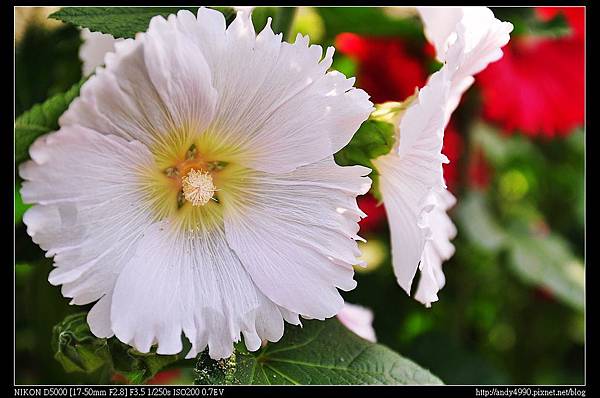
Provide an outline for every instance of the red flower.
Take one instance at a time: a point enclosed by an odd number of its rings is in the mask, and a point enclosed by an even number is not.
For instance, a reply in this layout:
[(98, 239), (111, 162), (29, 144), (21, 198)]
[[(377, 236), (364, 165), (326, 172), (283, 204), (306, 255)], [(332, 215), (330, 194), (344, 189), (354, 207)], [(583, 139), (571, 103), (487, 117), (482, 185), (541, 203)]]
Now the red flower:
[(444, 139), (442, 153), (447, 156), (450, 161), (450, 163), (443, 165), (444, 176), (447, 185), (450, 190), (454, 192), (459, 182), (459, 174), (458, 161), (462, 152), (462, 139), (455, 127), (452, 119), (446, 128), (444, 135)]
[(377, 199), (370, 194), (368, 194), (358, 198), (358, 206), (363, 212), (367, 214), (367, 217), (361, 220), (359, 223), (361, 233), (372, 231), (378, 229), (383, 223), (386, 218), (385, 209), (382, 203), (379, 207), (378, 204)]
[[(543, 135), (550, 137), (569, 134), (576, 127), (582, 125), (584, 117), (584, 41), (581, 36), (574, 35), (557, 39), (546, 38), (540, 39), (530, 37), (514, 38), (504, 49), (504, 56), (500, 61), (493, 63), (476, 77), (481, 90), (483, 99), (483, 113), (486, 118), (501, 125), (509, 132), (517, 130), (529, 135)], [(575, 8), (570, 11), (576, 27), (576, 16), (583, 13), (582, 8)]]
[(421, 87), (426, 83), (427, 73), (424, 67), (424, 49), (419, 49), (415, 55), (409, 50), (405, 42), (397, 38), (369, 38), (350, 33), (343, 33), (336, 37), (335, 45), (338, 50), (358, 63), (357, 80), (357, 85), (369, 93), (373, 102), (378, 103), (389, 101), (402, 101), (414, 93), (415, 87)]

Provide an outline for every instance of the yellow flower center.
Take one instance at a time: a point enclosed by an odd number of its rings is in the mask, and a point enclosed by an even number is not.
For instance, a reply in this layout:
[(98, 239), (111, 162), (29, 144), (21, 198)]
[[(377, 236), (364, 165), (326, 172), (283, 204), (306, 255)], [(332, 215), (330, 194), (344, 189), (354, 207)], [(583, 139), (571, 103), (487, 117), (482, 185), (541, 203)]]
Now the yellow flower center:
[(222, 144), (206, 137), (193, 141), (184, 139), (179, 135), (173, 134), (170, 140), (152, 149), (155, 159), (155, 167), (143, 171), (143, 184), (144, 188), (142, 200), (144, 200), (157, 221), (165, 219), (171, 220), (174, 227), (187, 233), (205, 232), (217, 228), (222, 228), (223, 210), (225, 203), (230, 206), (242, 201), (246, 185), (245, 179), (253, 172), (240, 164), (240, 155)]

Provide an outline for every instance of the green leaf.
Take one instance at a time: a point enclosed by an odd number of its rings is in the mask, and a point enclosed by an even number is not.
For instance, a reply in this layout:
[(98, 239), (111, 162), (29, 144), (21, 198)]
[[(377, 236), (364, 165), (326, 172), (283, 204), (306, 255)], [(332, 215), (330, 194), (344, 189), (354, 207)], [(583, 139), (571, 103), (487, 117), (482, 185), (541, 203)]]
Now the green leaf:
[(498, 129), (486, 123), (480, 122), (473, 127), (473, 144), (480, 145), (485, 153), (487, 159), (495, 167), (506, 167), (513, 163), (519, 159), (524, 159), (530, 162), (543, 163), (544, 161), (543, 157), (539, 150), (529, 138), (521, 135), (508, 136), (504, 134)]
[(341, 33), (348, 32), (371, 36), (396, 36), (407, 37), (419, 41), (425, 41), (422, 25), (419, 19), (416, 15), (409, 15), (393, 16), (382, 7), (317, 7), (316, 9), (322, 18), (324, 23), (327, 37), (331, 40), (337, 35)]
[(278, 342), (269, 344), (255, 353), (249, 353), (243, 347), (237, 349), (235, 355), (225, 360), (215, 361), (202, 354), (196, 366), (196, 384), (378, 384), (441, 384), (440, 380), (429, 372), (384, 346), (366, 341), (350, 331), (334, 318), (324, 321), (303, 321), (303, 327), (287, 325), (284, 337)]
[(526, 283), (538, 286), (544, 286), (554, 294), (561, 301), (579, 311), (583, 311), (585, 297), (584, 292), (584, 266), (572, 253), (566, 241), (558, 235), (551, 233), (546, 236), (539, 236), (528, 234), (514, 234), (511, 240), (511, 266), (519, 277)]
[(491, 210), (485, 196), (478, 193), (470, 193), (460, 200), (458, 211), (458, 218), (461, 230), (469, 240), (481, 247), (494, 252), (506, 250), (508, 254), (508, 265), (518, 279), (529, 285), (545, 287), (555, 295), (557, 299), (577, 310), (583, 310), (584, 298), (584, 269), (582, 263), (572, 252), (566, 240), (554, 232), (546, 233), (535, 232), (535, 225), (545, 225), (542, 215), (529, 205), (513, 206), (504, 223), (500, 222)]
[(183, 354), (173, 355), (158, 355), (152, 350), (148, 354), (141, 353), (129, 346), (122, 343), (116, 338), (105, 339), (95, 337), (91, 332), (86, 320), (87, 313), (78, 313), (66, 317), (62, 322), (54, 327), (52, 345), (55, 352), (55, 357), (63, 366), (68, 373), (76, 371), (90, 373), (94, 372), (101, 368), (120, 373), (126, 377), (130, 383), (139, 384), (144, 382), (151, 378), (162, 369), (183, 359)]
[(390, 152), (394, 144), (395, 138), (395, 128), (393, 124), (385, 121), (370, 119), (364, 122), (348, 144), (334, 155), (335, 162), (342, 166), (360, 165), (368, 167), (373, 171), (369, 175), (373, 182), (371, 191), (375, 197), (381, 200), (381, 196), (378, 187), (378, 173), (371, 160)]
[(499, 250), (505, 243), (507, 238), (506, 234), (493, 215), (487, 204), (483, 195), (473, 192), (462, 198), (457, 210), (458, 220), (461, 227), (461, 232), (464, 231), (471, 241), (484, 248), (493, 251)]
[(85, 318), (86, 313), (80, 313), (68, 316), (59, 324), (54, 327), (53, 334), (52, 346), (55, 352), (55, 357), (63, 366), (67, 372), (79, 371), (89, 373), (93, 372), (105, 364), (110, 359), (108, 345), (106, 339), (97, 339), (91, 333)]
[(15, 161), (17, 164), (28, 158), (28, 148), (38, 137), (42, 135), (58, 129), (58, 119), (67, 109), (72, 100), (76, 98), (79, 94), (79, 90), (85, 79), (83, 79), (65, 93), (58, 94), (52, 97), (41, 104), (38, 104), (17, 118), (15, 122)]
[[(96, 31), (113, 35), (116, 38), (133, 38), (137, 32), (146, 32), (152, 17), (159, 15), (166, 17), (171, 14), (175, 14), (182, 9), (186, 9), (194, 13), (197, 12), (198, 7), (65, 7), (60, 10), (50, 15), (51, 18)], [(214, 7), (224, 14), (229, 23), (234, 16), (233, 8), (225, 7)]]
[(337, 163), (343, 166), (354, 165), (361, 165), (373, 168), (371, 160), (390, 152), (394, 143), (394, 139), (395, 129), (393, 124), (387, 122), (374, 120), (371, 119), (364, 122), (355, 134), (349, 144), (335, 154), (335, 159)]

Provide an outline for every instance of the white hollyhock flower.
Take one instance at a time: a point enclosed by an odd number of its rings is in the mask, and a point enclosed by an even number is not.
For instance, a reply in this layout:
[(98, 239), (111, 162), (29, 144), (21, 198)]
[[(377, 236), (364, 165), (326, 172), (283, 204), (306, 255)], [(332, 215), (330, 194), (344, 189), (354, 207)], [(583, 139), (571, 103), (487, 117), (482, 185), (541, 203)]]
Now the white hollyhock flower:
[(83, 76), (87, 76), (94, 72), (96, 68), (104, 63), (105, 53), (114, 51), (115, 43), (124, 40), (122, 39), (115, 39), (112, 35), (99, 32), (92, 32), (87, 28), (82, 28), (80, 34), (82, 41), (79, 51), (79, 57), (82, 62), (82, 72)]
[(322, 47), (308, 44), (308, 38), (298, 35), (294, 44), (286, 43), (267, 26), (256, 36), (249, 13), (240, 13), (227, 29), (222, 13), (201, 7), (196, 16), (188, 11), (152, 19), (147, 32), (115, 44), (115, 52), (106, 54), (105, 63), (81, 88), (81, 94), (60, 119), (61, 130), (38, 139), (30, 148), (31, 159), (19, 168), (24, 181), (21, 193), (26, 202), (36, 204), (23, 216), (29, 234), (55, 261), (49, 280), (77, 305), (97, 302), (87, 316), (90, 328), (97, 337), (115, 337), (145, 353), (156, 343), (158, 354), (174, 354), (182, 351), (182, 331), (193, 345), (187, 356), (191, 358), (208, 345), (211, 358), (227, 358), (242, 334), (248, 350), (258, 350), (262, 340), (277, 341), (283, 334), (284, 321), (299, 324), (298, 315), (319, 319), (334, 316), (344, 305), (337, 289), (349, 290), (355, 287), (352, 265), (358, 263), (357, 223), (363, 215), (354, 198), (370, 189), (369, 168), (337, 166), (331, 155), (344, 146), (373, 109), (367, 94), (338, 72), (326, 72), (332, 63), (333, 47), (322, 57)]
[(367, 340), (373, 342), (377, 342), (375, 331), (372, 325), (373, 319), (374, 318), (373, 313), (370, 309), (362, 306), (346, 303), (342, 309), (337, 315), (337, 317), (341, 323), (354, 333)]
[(498, 20), (490, 9), (486, 7), (418, 7), (418, 11), (424, 24), (424, 29), (428, 39), (436, 49), (436, 56), (440, 61), (449, 63), (453, 68), (457, 68), (452, 75), (452, 80), (446, 113), (447, 122), (458, 105), (463, 93), (473, 84), (475, 75), (485, 69), (487, 65), (500, 59), (503, 54), (501, 48), (509, 42), (509, 34), (513, 28), (511, 23)]
[(374, 160), (374, 164), (380, 175), (380, 188), (390, 225), (392, 245), (392, 256), (394, 269), (399, 285), (409, 294), (418, 267), (422, 271), (415, 298), (427, 306), (438, 299), (437, 294), (445, 282), (441, 264), (454, 254), (454, 248), (450, 241), (456, 234), (456, 229), (445, 211), (455, 203), (455, 198), (447, 191), (443, 176), (442, 164), (449, 161), (441, 152), (445, 128), (464, 91), (472, 84), (474, 75), (502, 56), (500, 48), (508, 42), (512, 25), (495, 19), (492, 12), (484, 7), (468, 8), (451, 8), (419, 9), (425, 24), (425, 31), (436, 47), (439, 59), (444, 61), (442, 68), (432, 75), (405, 112), (401, 115), (397, 124), (397, 146), (388, 154)]

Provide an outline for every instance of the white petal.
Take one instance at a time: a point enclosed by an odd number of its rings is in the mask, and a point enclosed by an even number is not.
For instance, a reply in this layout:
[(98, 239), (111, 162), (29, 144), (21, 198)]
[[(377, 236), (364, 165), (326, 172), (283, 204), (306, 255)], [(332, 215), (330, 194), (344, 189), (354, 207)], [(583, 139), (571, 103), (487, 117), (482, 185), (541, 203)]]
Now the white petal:
[(420, 198), (422, 191), (427, 190), (427, 186), (418, 180), (412, 177), (410, 168), (403, 167), (401, 159), (394, 153), (377, 158), (374, 164), (380, 174), (379, 187), (384, 203), (389, 224), (392, 247), (392, 261), (398, 284), (409, 294), (412, 281), (416, 272), (425, 242), (425, 233), (419, 226), (419, 219), (421, 212)]
[(425, 34), (429, 42), (434, 45), (436, 52), (436, 56), (442, 63), (445, 59), (445, 55), (449, 45), (453, 43), (456, 39), (456, 26), (463, 16), (465, 7), (416, 7), (423, 21)]
[(212, 73), (205, 59), (190, 39), (177, 28), (175, 21), (176, 17), (170, 14), (168, 23), (164, 18), (153, 18), (148, 29), (147, 37), (144, 41), (144, 59), (150, 77), (164, 103), (169, 109), (169, 114), (174, 120), (175, 126), (185, 126), (196, 133), (200, 133), (208, 126), (214, 115), (217, 98), (217, 92), (211, 85)]
[(443, 260), (449, 259), (454, 253), (454, 246), (449, 242), (457, 235), (457, 230), (451, 219), (448, 216), (446, 212), (456, 203), (455, 197), (447, 190), (440, 190), (433, 193), (435, 203), (435, 207), (428, 215), (429, 219), (427, 223), (430, 227), (432, 234), (431, 241), (436, 251)]
[(195, 21), (188, 12), (179, 12), (177, 20), (180, 29), (193, 39), (203, 53), (213, 73), (213, 84), (219, 94), (217, 113), (209, 130), (217, 134), (223, 145), (231, 147), (246, 154), (242, 162), (248, 167), (269, 172), (288, 172), (299, 166), (320, 160), (336, 152), (348, 143), (354, 133), (372, 110), (372, 104), (364, 91), (353, 88), (354, 79), (347, 79), (338, 72), (325, 73), (332, 63), (333, 47), (329, 48), (321, 61), (323, 51), (320, 46), (308, 45), (308, 37), (298, 36), (293, 44), (281, 43), (281, 34), (274, 35), (269, 22), (260, 34), (255, 35), (249, 13), (239, 12), (237, 17), (226, 30), (223, 16), (211, 10), (200, 9)]
[(145, 226), (150, 223), (149, 216), (140, 203), (140, 171), (153, 163), (148, 150), (138, 142), (127, 142), (119, 137), (103, 135), (81, 127), (66, 127), (55, 133), (40, 137), (30, 148), (31, 160), (20, 166), (20, 175), (25, 180), (21, 192), (24, 202), (36, 204), (24, 216), (27, 231), (34, 241), (47, 251), (47, 257), (54, 256), (55, 269), (51, 273), (49, 279), (52, 284), (63, 284), (63, 294), (67, 297), (73, 297), (74, 304), (84, 304), (95, 301), (111, 289), (116, 274), (130, 254)]
[[(421, 261), (422, 261), (420, 277), (417, 289), (415, 293), (414, 298), (429, 308), (432, 302), (438, 301), (437, 292), (443, 287), (445, 280), (441, 271), (442, 265), (442, 260), (435, 252), (430, 243), (428, 242), (425, 246)], [(438, 279), (440, 272), (443, 278)]]
[(348, 303), (346, 303), (342, 309), (337, 315), (337, 317), (343, 325), (359, 336), (369, 341), (373, 342), (377, 342), (375, 331), (372, 325), (373, 319), (373, 312), (369, 309), (365, 307)]
[(91, 332), (96, 336), (102, 338), (108, 338), (113, 336), (114, 334), (112, 330), (110, 319), (110, 310), (112, 302), (112, 290), (101, 298), (92, 308), (87, 315), (87, 319)]
[(109, 52), (114, 51), (115, 43), (124, 40), (122, 39), (115, 39), (112, 35), (99, 32), (92, 32), (87, 28), (83, 28), (80, 34), (82, 41), (79, 51), (79, 57), (82, 62), (82, 72), (83, 76), (87, 76), (94, 72), (97, 67), (103, 65), (105, 56)]
[(115, 43), (115, 53), (106, 54), (106, 68), (101, 68), (82, 86), (80, 95), (60, 118), (61, 126), (79, 124), (105, 134), (114, 134), (130, 140), (137, 140), (152, 148), (175, 139), (185, 140), (202, 133), (210, 123), (215, 111), (216, 93), (211, 84), (211, 72), (201, 52), (172, 23), (168, 23), (161, 17), (155, 17), (151, 21), (148, 33), (138, 35), (136, 39)]
[(436, 182), (443, 182), (443, 176), (441, 163), (444, 159), (441, 153), (445, 123), (444, 115), (450, 90), (450, 78), (447, 68), (443, 68), (432, 75), (426, 85), (419, 91), (418, 96), (405, 112), (400, 121), (399, 126), (400, 137), (396, 153), (402, 160), (411, 158), (415, 164), (419, 163), (421, 168), (429, 165), (436, 175), (429, 178)]
[(376, 159), (373, 162), (380, 174), (380, 188), (390, 226), (392, 245), (392, 257), (394, 269), (399, 285), (409, 294), (411, 284), (417, 269), (429, 231), (422, 223), (423, 214), (432, 209), (425, 201), (433, 187), (444, 187), (442, 167), (445, 158), (441, 153), (445, 123), (444, 112), (449, 90), (449, 83), (446, 73), (443, 69), (434, 74), (404, 115), (400, 122), (400, 138), (397, 151)]
[(419, 7), (418, 9), (425, 26), (425, 31), (428, 38), (435, 46), (438, 59), (448, 62), (447, 68), (452, 74), (452, 84), (446, 112), (446, 120), (449, 120), (451, 114), (459, 104), (461, 96), (474, 82), (473, 76), (486, 68), (489, 63), (496, 61), (502, 57), (501, 47), (507, 44), (510, 38), (509, 34), (513, 28), (512, 24), (508, 22), (503, 22), (495, 18), (493, 13), (488, 7)]
[[(456, 37), (456, 42), (449, 47), (446, 56), (446, 62), (452, 62), (451, 54), (459, 53), (463, 54), (460, 61), (457, 66), (463, 75), (474, 75), (484, 69), (488, 64), (497, 60), (502, 56), (502, 52), (500, 48), (507, 44), (510, 38), (509, 34), (513, 28), (512, 24), (508, 22), (503, 22), (495, 18), (493, 13), (488, 7), (465, 7), (463, 10), (463, 15), (459, 22), (455, 27)], [(457, 46), (461, 51), (451, 51), (452, 46)]]
[(450, 241), (456, 236), (457, 231), (455, 226), (446, 212), (456, 201), (453, 195), (445, 189), (440, 191), (431, 193), (429, 201), (434, 206), (431, 212), (424, 215), (424, 222), (429, 228), (431, 232), (431, 236), (426, 241), (422, 257), (420, 263), (421, 276), (414, 298), (429, 307), (433, 301), (437, 301), (437, 292), (445, 285), (445, 279), (442, 268), (443, 261), (448, 260), (454, 253), (455, 248)]
[(146, 230), (135, 254), (119, 276), (112, 299), (111, 314), (112, 328), (119, 339), (142, 352), (147, 352), (154, 343), (158, 344), (157, 353), (162, 354), (175, 354), (182, 350), (181, 336), (182, 330), (192, 343), (190, 358), (208, 345), (210, 356), (215, 359), (231, 356), (234, 341), (239, 341), (241, 331), (247, 339), (246, 344), (250, 350), (258, 349), (256, 342), (265, 339), (276, 341), (283, 335), (283, 318), (277, 306), (265, 298), (255, 286), (235, 255), (227, 246), (222, 228), (217, 225), (192, 237), (178, 229), (174, 230), (167, 220), (154, 224)]
[(247, 187), (244, 191), (245, 196), (238, 202), (224, 208), (224, 212), (227, 240), (256, 284), (269, 299), (292, 312), (318, 319), (323, 319), (335, 315), (344, 303), (336, 289), (350, 290), (355, 287), (352, 264), (356, 264), (360, 253), (356, 244), (358, 227), (357, 223), (364, 214), (357, 208), (355, 196), (364, 193), (370, 188), (370, 180), (364, 177), (370, 170), (361, 166), (339, 167), (329, 158), (312, 165), (300, 167), (293, 172), (276, 175), (258, 172), (246, 179)]
[(267, 116), (260, 116), (264, 121), (259, 129), (255, 130), (255, 136), (248, 139), (247, 146), (258, 149), (245, 162), (248, 166), (262, 171), (279, 172), (289, 171), (298, 166), (310, 163), (331, 155), (346, 145), (357, 130), (373, 109), (367, 95), (364, 91), (351, 88), (353, 82), (337, 72), (330, 72), (283, 104)]

